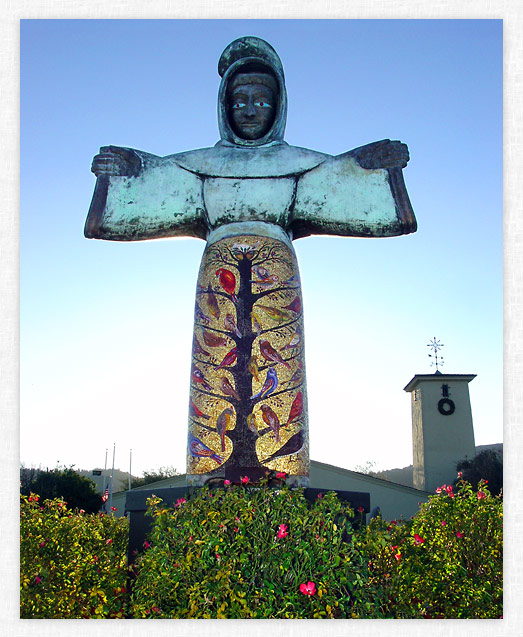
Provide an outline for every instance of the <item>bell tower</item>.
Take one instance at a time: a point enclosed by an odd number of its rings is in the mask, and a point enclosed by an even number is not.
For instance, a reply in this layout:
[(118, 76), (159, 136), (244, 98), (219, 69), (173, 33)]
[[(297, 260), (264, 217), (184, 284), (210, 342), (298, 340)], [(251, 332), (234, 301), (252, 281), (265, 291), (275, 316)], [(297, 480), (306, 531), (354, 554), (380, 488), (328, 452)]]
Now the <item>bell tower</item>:
[(475, 378), (475, 374), (443, 374), (437, 369), (436, 373), (427, 375), (415, 375), (403, 390), (411, 393), (413, 446), (413, 484), (415, 488), (432, 491), (443, 484), (452, 483), (456, 476), (456, 463), (465, 457), (472, 459), (475, 455), (475, 443), (471, 408), (468, 384)]

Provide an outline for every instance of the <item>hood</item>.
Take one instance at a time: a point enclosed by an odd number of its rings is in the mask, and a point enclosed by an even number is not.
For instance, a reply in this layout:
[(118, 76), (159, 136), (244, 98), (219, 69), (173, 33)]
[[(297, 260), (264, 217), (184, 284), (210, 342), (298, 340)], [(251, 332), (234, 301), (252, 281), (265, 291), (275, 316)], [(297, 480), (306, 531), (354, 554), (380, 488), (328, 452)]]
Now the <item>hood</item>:
[[(234, 41), (228, 45), (221, 55), (218, 66), (218, 72), (222, 78), (218, 95), (218, 121), (221, 140), (218, 144), (232, 145), (243, 147), (257, 147), (282, 142), (286, 123), (287, 107), (287, 98), (283, 68), (280, 58), (271, 45), (259, 38), (252, 36), (245, 36)], [(253, 68), (271, 74), (277, 82), (278, 92), (274, 121), (269, 131), (264, 137), (254, 140), (246, 140), (237, 136), (230, 125), (227, 112), (227, 89), (232, 78), (240, 71), (247, 72)]]

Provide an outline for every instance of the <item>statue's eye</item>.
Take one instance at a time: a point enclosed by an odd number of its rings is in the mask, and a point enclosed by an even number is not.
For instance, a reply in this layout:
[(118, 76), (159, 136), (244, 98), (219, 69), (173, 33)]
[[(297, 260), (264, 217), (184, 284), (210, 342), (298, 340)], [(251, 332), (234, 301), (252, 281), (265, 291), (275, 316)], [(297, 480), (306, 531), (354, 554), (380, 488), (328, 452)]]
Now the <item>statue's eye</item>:
[(240, 102), (235, 102), (232, 106), (233, 109), (239, 109), (245, 107), (245, 104)]
[(263, 108), (269, 108), (273, 107), (269, 103), (262, 100), (260, 100), (255, 102), (255, 106)]

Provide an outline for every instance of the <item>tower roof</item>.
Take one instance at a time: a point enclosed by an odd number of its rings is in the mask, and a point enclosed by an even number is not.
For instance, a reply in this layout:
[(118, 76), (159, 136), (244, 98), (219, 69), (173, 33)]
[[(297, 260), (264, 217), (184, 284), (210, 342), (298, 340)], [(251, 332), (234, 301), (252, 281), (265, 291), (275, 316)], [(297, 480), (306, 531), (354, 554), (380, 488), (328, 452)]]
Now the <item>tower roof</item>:
[(459, 380), (469, 382), (473, 380), (476, 376), (476, 374), (445, 374), (438, 371), (434, 374), (416, 374), (404, 388), (404, 391), (411, 392), (417, 387), (420, 382), (427, 381), (435, 381), (440, 382), (448, 380)]

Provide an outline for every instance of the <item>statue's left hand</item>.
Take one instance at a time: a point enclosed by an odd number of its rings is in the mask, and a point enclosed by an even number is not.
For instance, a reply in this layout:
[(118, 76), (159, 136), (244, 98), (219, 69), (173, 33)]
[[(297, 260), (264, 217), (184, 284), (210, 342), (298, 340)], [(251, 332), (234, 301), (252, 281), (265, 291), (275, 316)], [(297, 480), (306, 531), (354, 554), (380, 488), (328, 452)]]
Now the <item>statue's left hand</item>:
[(405, 168), (410, 158), (407, 145), (399, 141), (393, 141), (386, 139), (357, 148), (350, 152), (355, 158), (361, 167), (367, 169)]

